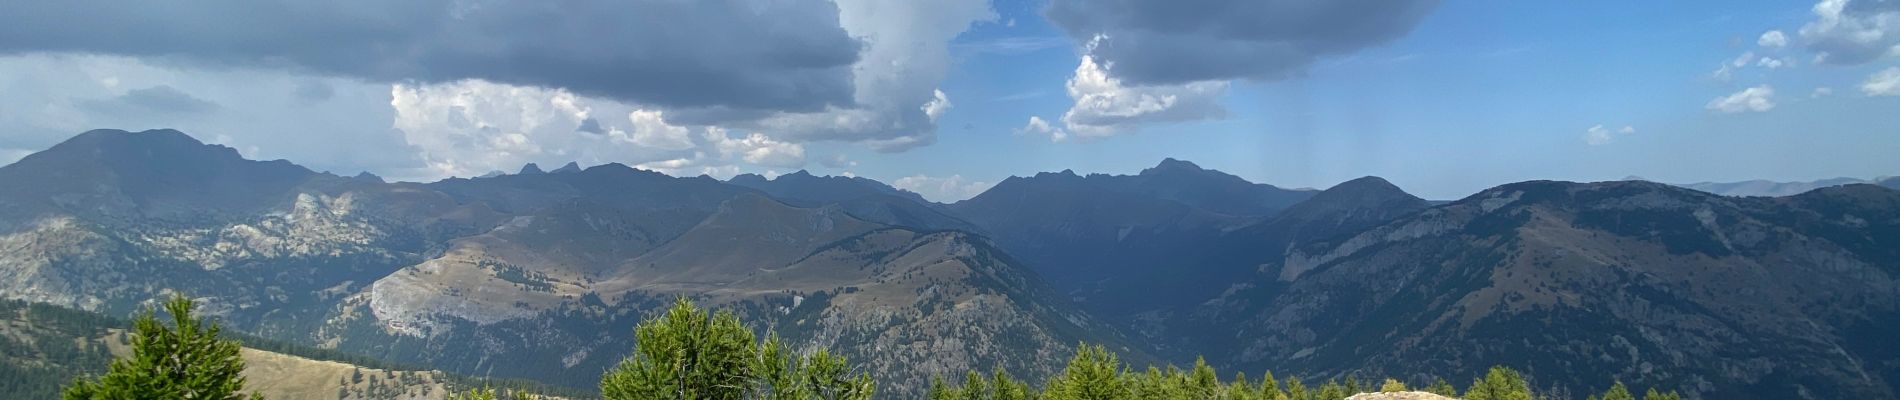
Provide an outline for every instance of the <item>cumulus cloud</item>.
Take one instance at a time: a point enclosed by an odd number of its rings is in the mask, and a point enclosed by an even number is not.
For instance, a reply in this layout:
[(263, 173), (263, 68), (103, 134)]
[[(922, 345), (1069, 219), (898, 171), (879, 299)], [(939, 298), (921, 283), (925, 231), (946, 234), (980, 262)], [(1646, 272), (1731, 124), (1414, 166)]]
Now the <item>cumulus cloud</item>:
[(1886, 0), (1821, 0), (1811, 8), (1815, 18), (1798, 30), (1806, 48), (1817, 53), (1817, 62), (1840, 65), (1854, 65), (1867, 63), (1881, 58), (1900, 54), (1900, 1)]
[(1762, 34), (1757, 40), (1757, 44), (1762, 47), (1769, 48), (1778, 48), (1788, 45), (1788, 39), (1786, 34), (1779, 30), (1772, 30)]
[(1862, 83), (1860, 87), (1861, 91), (1869, 96), (1900, 96), (1900, 67), (1891, 67), (1875, 73)]
[(953, 105), (941, 90), (935, 90), (933, 99), (920, 108), (933, 123), (952, 107)]
[(839, 22), (849, 35), (864, 42), (861, 58), (852, 67), (855, 105), (832, 105), (819, 112), (772, 114), (753, 121), (726, 124), (736, 128), (771, 132), (786, 139), (800, 141), (831, 140), (863, 143), (881, 151), (896, 152), (934, 143), (937, 130), (934, 113), (938, 116), (951, 105), (936, 86), (947, 76), (950, 63), (950, 41), (977, 22), (996, 19), (986, 0), (905, 1), (865, 0), (838, 0)]
[[(634, 143), (643, 146), (667, 150), (686, 150), (694, 147), (688, 128), (668, 124), (660, 111), (648, 110), (634, 110), (627, 115), (631, 125), (630, 140)], [(585, 131), (586, 123), (592, 118), (583, 118), (577, 131)]]
[(1062, 142), (1068, 140), (1068, 133), (1061, 128), (1053, 126), (1047, 121), (1037, 116), (1031, 116), (1025, 126), (1016, 131), (1020, 134), (1025, 134), (1039, 136), (1046, 136), (1053, 142)]
[(852, 74), (863, 43), (840, 26), (840, 7), (827, 0), (748, 1), (588, 0), (552, 3), (439, 0), (320, 3), (286, 0), (214, 0), (188, 3), (111, 3), (91, 1), (28, 2), (16, 4), (0, 15), (0, 54), (63, 52), (125, 55), (193, 65), (277, 68), (381, 82), (442, 83), (473, 79), (517, 85), (565, 89), (580, 94), (668, 107), (720, 106), (754, 109), (809, 111), (854, 104)]
[(724, 159), (738, 157), (748, 163), (765, 166), (788, 168), (800, 168), (806, 164), (805, 148), (799, 144), (780, 141), (759, 133), (752, 133), (736, 139), (730, 137), (725, 129), (709, 126), (705, 131), (706, 138)]
[(1061, 118), (1062, 127), (1055, 127), (1039, 117), (1033, 117), (1019, 132), (1049, 137), (1052, 142), (1064, 142), (1071, 138), (1090, 139), (1106, 137), (1134, 130), (1143, 124), (1188, 121), (1219, 118), (1226, 114), (1218, 101), (1230, 84), (1224, 81), (1206, 81), (1181, 84), (1166, 84), (1142, 86), (1128, 86), (1110, 74), (1109, 67), (1097, 63), (1092, 56), (1084, 55), (1075, 72), (1067, 83), (1067, 91), (1074, 104)]
[(892, 186), (897, 188), (915, 192), (932, 201), (941, 202), (952, 202), (971, 198), (992, 187), (993, 183), (968, 179), (959, 175), (953, 175), (946, 177), (934, 177), (920, 174), (900, 178), (892, 182)]
[(1774, 89), (1768, 85), (1762, 85), (1744, 89), (1740, 91), (1727, 96), (1719, 97), (1711, 101), (1706, 105), (1707, 109), (1724, 113), (1765, 112), (1773, 109), (1776, 105), (1773, 101)]
[(1614, 129), (1608, 128), (1603, 125), (1596, 125), (1586, 130), (1584, 137), (1585, 142), (1589, 145), (1594, 146), (1599, 146), (1609, 144), (1619, 135), (1629, 135), (1635, 133), (1636, 129), (1631, 126), (1625, 126), (1619, 129)]
[(1105, 37), (1089, 54), (1113, 68), (1114, 75), (1131, 85), (1176, 84), (1205, 81), (1241, 79), (1274, 80), (1298, 74), (1320, 57), (1352, 52), (1402, 37), (1439, 4), (1438, 0), (1286, 0), (1282, 1), (1216, 0), (1185, 3), (1166, 0), (1053, 0), (1045, 14), (1078, 43)]

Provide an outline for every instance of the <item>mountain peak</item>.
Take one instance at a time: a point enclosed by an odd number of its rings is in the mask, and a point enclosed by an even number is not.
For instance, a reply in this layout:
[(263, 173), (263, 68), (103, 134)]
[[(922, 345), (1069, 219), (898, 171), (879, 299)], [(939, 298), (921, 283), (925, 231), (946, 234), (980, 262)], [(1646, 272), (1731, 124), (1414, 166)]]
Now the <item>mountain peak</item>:
[(518, 173), (520, 175), (526, 175), (541, 174), (545, 173), (537, 164), (532, 162), (526, 164), (522, 167)]
[(1140, 172), (1141, 175), (1149, 175), (1170, 172), (1197, 172), (1206, 171), (1205, 169), (1192, 162), (1177, 159), (1169, 157), (1163, 160), (1154, 167), (1148, 168)]
[(1428, 203), (1424, 200), (1412, 195), (1386, 180), (1375, 176), (1367, 176), (1344, 182), (1315, 194), (1307, 200), (1293, 206), (1285, 212), (1289, 215), (1314, 215), (1331, 211), (1358, 209), (1390, 209), (1406, 210), (1422, 208)]
[(561, 167), (550, 172), (553, 173), (574, 173), (581, 172), (582, 168), (575, 162), (570, 161)]

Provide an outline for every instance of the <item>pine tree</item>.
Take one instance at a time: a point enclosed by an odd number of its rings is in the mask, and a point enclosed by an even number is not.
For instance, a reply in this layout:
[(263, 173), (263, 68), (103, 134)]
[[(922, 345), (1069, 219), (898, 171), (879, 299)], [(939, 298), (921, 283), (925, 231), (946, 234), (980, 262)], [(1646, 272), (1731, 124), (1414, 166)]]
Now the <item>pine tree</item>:
[(1408, 390), (1405, 384), (1395, 379), (1387, 378), (1381, 386), (1380, 388), (1380, 392), (1404, 392)]
[(993, 381), (996, 400), (1029, 400), (1034, 393), (1027, 383), (1013, 379), (999, 366), (993, 373)]
[(1448, 397), (1456, 397), (1458, 393), (1457, 389), (1444, 379), (1442, 377), (1437, 379), (1433, 384), (1426, 389), (1426, 392)]
[(1346, 387), (1335, 381), (1328, 381), (1326, 384), (1322, 385), (1318, 393), (1318, 399), (1323, 400), (1341, 400), (1349, 395), (1346, 391)]
[(491, 388), (486, 387), (481, 389), (475, 389), (462, 393), (452, 393), (448, 396), (447, 400), (497, 400), (495, 391)]
[(1287, 390), (1288, 398), (1292, 400), (1312, 400), (1313, 398), (1303, 383), (1298, 377), (1289, 377), (1287, 380)]
[(1464, 400), (1531, 400), (1533, 396), (1528, 383), (1518, 372), (1507, 367), (1497, 366), (1491, 368), (1484, 377), (1476, 379), (1464, 396)]
[(1603, 400), (1635, 400), (1634, 396), (1622, 382), (1618, 381), (1613, 384), (1609, 390), (1605, 392), (1601, 398)]
[(1288, 396), (1274, 376), (1270, 370), (1264, 374), (1261, 390), (1262, 388), (1263, 400), (1288, 400)]
[(625, 399), (677, 399), (740, 400), (752, 389), (749, 382), (752, 378), (751, 363), (756, 354), (753, 334), (740, 323), (736, 316), (723, 310), (710, 317), (685, 298), (680, 298), (666, 314), (655, 320), (644, 321), (635, 328), (636, 346), (634, 354), (603, 376), (601, 386), (603, 398), (612, 400)]
[(1665, 393), (1659, 392), (1655, 387), (1650, 387), (1642, 399), (1644, 400), (1681, 400), (1681, 395), (1673, 391)]
[(1123, 381), (1120, 371), (1122, 367), (1117, 357), (1102, 346), (1082, 344), (1077, 347), (1077, 353), (1063, 371), (1052, 379), (1047, 390), (1047, 397), (1052, 400), (1111, 400), (1128, 398), (1127, 384)]
[[(221, 400), (246, 398), (240, 393), (245, 383), (240, 344), (234, 341), (220, 339), (221, 326), (193, 316), (194, 303), (185, 296), (175, 294), (162, 306), (172, 319), (172, 326), (168, 329), (150, 309), (135, 320), (132, 342), (132, 357), (115, 360), (108, 366), (108, 372), (97, 381), (79, 380), (66, 388), (63, 397), (69, 400), (100, 399), (194, 399)], [(250, 398), (262, 399), (255, 393)]]

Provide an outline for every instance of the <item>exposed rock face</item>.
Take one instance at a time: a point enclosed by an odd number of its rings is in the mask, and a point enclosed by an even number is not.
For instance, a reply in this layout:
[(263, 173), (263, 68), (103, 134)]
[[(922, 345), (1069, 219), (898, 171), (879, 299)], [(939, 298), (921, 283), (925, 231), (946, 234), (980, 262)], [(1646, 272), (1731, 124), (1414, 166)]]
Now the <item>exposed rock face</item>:
[(842, 184), (866, 189), (857, 197), (773, 199), (754, 189), (703, 178), (674, 178), (613, 163), (580, 170), (574, 164), (546, 174), (530, 164), (519, 174), (418, 185), (313, 173), (285, 162), (254, 162), (172, 131), (130, 132), (102, 131), (86, 134), (0, 170), (0, 292), (0, 296), (124, 314), (163, 292), (182, 291), (207, 299), (207, 310), (241, 330), (409, 363), (487, 376), (525, 377), (585, 388), (632, 349), (632, 326), (679, 295), (738, 312), (762, 331), (775, 330), (801, 349), (829, 348), (873, 369), (884, 393), (914, 393), (933, 375), (1002, 367), (1031, 378), (1048, 374), (1078, 341), (1124, 343), (1114, 330), (1081, 313), (981, 237), (956, 228), (970, 226), (901, 191), (867, 180), (796, 177), (775, 188), (788, 194), (825, 192), (823, 185)]

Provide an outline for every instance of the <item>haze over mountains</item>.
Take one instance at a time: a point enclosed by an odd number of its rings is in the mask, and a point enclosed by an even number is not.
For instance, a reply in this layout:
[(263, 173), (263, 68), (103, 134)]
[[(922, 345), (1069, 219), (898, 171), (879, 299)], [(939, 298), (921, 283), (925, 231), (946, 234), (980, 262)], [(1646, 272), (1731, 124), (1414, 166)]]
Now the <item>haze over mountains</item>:
[(1080, 342), (1105, 343), (1137, 360), (1182, 362), (1200, 355), (1229, 369), (1291, 371), (1315, 378), (1355, 375), (1466, 380), (1493, 364), (1517, 365), (1578, 393), (1604, 375), (1642, 386), (1670, 385), (1704, 398), (1893, 398), (1900, 380), (1900, 281), (1900, 194), (1894, 181), (1826, 187), (1787, 197), (1727, 197), (1649, 182), (1525, 182), (1499, 186), (1450, 203), (1433, 205), (1376, 176), (1317, 190), (1280, 189), (1170, 158), (1136, 175), (1049, 173), (1010, 178), (972, 199), (944, 205), (870, 179), (809, 175), (678, 178), (621, 165), (525, 167), (518, 173), (416, 184), (316, 173), (286, 161), (251, 161), (173, 130), (88, 132), (0, 169), (0, 296), (124, 316), (168, 290), (190, 292), (237, 329), (268, 337), (468, 374), (527, 378), (583, 388), (632, 349), (632, 325), (679, 295), (729, 309), (805, 350), (831, 348), (869, 370), (891, 396), (915, 395), (932, 376), (998, 368), (1039, 380)]

